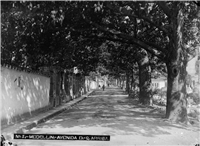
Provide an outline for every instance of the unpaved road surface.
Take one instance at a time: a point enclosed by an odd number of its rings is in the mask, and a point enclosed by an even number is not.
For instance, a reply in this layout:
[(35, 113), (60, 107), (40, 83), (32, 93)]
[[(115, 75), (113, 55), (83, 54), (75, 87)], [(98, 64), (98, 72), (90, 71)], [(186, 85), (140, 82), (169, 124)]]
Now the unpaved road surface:
[(152, 108), (148, 108), (138, 105), (134, 99), (130, 99), (121, 89), (117, 88), (108, 88), (104, 90), (106, 91), (97, 90), (89, 97), (70, 109), (58, 115), (46, 122), (26, 132), (26, 133), (31, 134), (68, 134), (91, 135), (110, 135), (110, 141), (93, 141), (51, 140), (13, 140), (18, 143), (18, 146), (70, 146), (77, 145), (104, 146), (123, 146), (146, 145), (182, 145), (193, 146), (199, 143), (199, 131), (198, 127), (184, 126), (179, 125), (171, 124), (167, 122), (162, 119), (163, 113), (158, 110)]

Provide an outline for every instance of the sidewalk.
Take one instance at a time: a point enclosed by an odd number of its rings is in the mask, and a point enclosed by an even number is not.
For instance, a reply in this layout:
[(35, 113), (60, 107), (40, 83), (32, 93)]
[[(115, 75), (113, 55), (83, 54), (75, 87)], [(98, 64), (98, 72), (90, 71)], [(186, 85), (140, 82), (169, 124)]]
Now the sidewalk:
[(81, 97), (77, 98), (62, 105), (54, 108), (50, 110), (43, 113), (38, 114), (40, 115), (34, 116), (34, 117), (20, 123), (18, 123), (12, 126), (8, 127), (4, 129), (1, 129), (1, 135), (4, 135), (5, 139), (11, 141), (12, 141), (14, 132), (15, 133), (23, 133), (27, 130), (31, 129), (39, 124), (43, 123), (48, 120), (61, 113), (69, 109), (76, 104), (80, 102), (89, 96), (94, 90), (91, 90), (86, 94)]

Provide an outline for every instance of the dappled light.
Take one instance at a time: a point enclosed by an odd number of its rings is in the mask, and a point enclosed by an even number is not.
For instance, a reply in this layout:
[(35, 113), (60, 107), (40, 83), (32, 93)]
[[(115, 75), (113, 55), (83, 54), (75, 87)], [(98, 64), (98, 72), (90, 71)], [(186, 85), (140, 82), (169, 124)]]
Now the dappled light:
[[(1, 117), (1, 124), (5, 131), (10, 128), (22, 126), (26, 119), (35, 119), (33, 123), (17, 130), (21, 132), (26, 131), (32, 133), (54, 133), (110, 134), (115, 145), (163, 145), (187, 145), (194, 145), (200, 143), (198, 139), (199, 135), (200, 112), (198, 109), (200, 105), (200, 9), (200, 1), (157, 1), (153, 2), (143, 1), (54, 1), (47, 2), (43, 1), (1, 1), (2, 32), (1, 85), (2, 112)], [(43, 142), (35, 140), (38, 145), (57, 145), (56, 142)], [(70, 141), (67, 145), (87, 145), (86, 142), (78, 142)], [(93, 141), (91, 145), (108, 145), (111, 143), (97, 143)], [(31, 145), (30, 141), (22, 142), (18, 145)]]
[(49, 104), (49, 91), (50, 83), (49, 85), (50, 80), (48, 77), (42, 76), (35, 74), (28, 73), (10, 69), (8, 68), (2, 67), (1, 70), (2, 81), (1, 84), (1, 91), (2, 91), (1, 95), (3, 96), (2, 101), (2, 113), (1, 117), (2, 121), (2, 127), (7, 126), (13, 124), (15, 124), (17, 120), (18, 121), (23, 120), (26, 116), (26, 118), (32, 116), (32, 112), (33, 112), (38, 109), (43, 108)]
[(121, 135), (131, 136), (133, 140), (135, 137), (139, 137), (143, 136), (148, 138), (158, 138), (161, 136), (170, 136), (179, 134), (183, 131), (186, 133), (191, 130), (194, 132), (198, 129), (191, 129), (188, 127), (183, 126), (170, 123), (164, 120), (163, 117), (165, 113), (156, 108), (139, 105), (132, 98), (120, 96), (112, 96), (119, 93), (126, 94), (122, 90), (109, 88), (105, 91), (101, 91), (97, 90), (90, 95), (85, 101), (78, 104), (73, 107), (67, 111), (58, 115), (52, 119), (49, 120), (43, 124), (39, 125), (26, 133), (42, 134), (40, 133), (63, 134), (94, 134), (98, 135), (100, 134), (107, 135), (111, 135), (112, 138), (115, 138)]

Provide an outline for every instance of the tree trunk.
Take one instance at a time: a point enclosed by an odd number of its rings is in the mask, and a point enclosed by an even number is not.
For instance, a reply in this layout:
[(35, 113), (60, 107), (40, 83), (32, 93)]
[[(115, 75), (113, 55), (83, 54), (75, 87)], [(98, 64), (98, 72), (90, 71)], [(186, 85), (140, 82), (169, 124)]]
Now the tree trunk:
[(150, 96), (151, 98), (150, 92), (151, 78), (150, 71), (149, 60), (147, 54), (147, 52), (143, 50), (143, 52), (141, 52), (141, 58), (138, 62), (139, 70), (139, 98), (140, 103), (144, 104), (145, 105), (150, 105)]
[(186, 89), (186, 78), (187, 74), (186, 70), (187, 60), (187, 54), (182, 47), (182, 35), (183, 15), (182, 10), (177, 10), (177, 8), (175, 8), (174, 13), (175, 14), (171, 16), (171, 27), (169, 48), (169, 57), (167, 63), (166, 63), (168, 72), (168, 76), (167, 97), (166, 116), (170, 121), (175, 122), (187, 122), (187, 110)]
[(121, 80), (121, 87), (123, 90), (124, 86), (124, 79), (122, 75)]
[(120, 75), (119, 80), (119, 87), (122, 88), (122, 80)]
[(129, 84), (130, 80), (130, 76), (127, 70), (126, 77), (126, 92), (129, 93), (130, 89), (130, 82)]
[(131, 78), (131, 92), (133, 90), (134, 80), (133, 72), (132, 71)]
[(123, 90), (127, 89), (126, 88), (126, 83), (125, 85), (126, 80), (126, 76), (123, 76)]
[(169, 63), (167, 64), (168, 74), (168, 79), (167, 94), (167, 98), (166, 115), (166, 119), (167, 117), (170, 121), (177, 122), (186, 122), (187, 120), (187, 109), (186, 90), (186, 64), (183, 63), (180, 67), (174, 65), (175, 63), (174, 61), (173, 63)]
[(66, 93), (66, 97), (65, 100), (68, 101), (70, 100), (70, 88), (69, 75), (66, 73), (64, 73), (64, 79), (63, 77), (64, 81), (64, 89), (65, 91), (64, 92)]

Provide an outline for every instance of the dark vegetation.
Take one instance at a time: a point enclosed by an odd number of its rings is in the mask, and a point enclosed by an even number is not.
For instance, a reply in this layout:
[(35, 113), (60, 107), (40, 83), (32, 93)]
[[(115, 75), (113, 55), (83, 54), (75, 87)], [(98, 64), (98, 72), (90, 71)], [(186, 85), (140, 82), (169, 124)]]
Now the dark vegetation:
[[(195, 56), (196, 49), (200, 42), (199, 38), (200, 19), (199, 2), (177, 2), (179, 1), (145, 2), (141, 1), (135, 2), (127, 1), (109, 2), (97, 1), (91, 2), (87, 1), (83, 2), (73, 1), (74, 2), (64, 1), (55, 2), (53, 1), (46, 2), (32, 1), (1, 1), (1, 34), (2, 38), (1, 45), (1, 63), (36, 71), (41, 67), (46, 66), (59, 66), (66, 69), (70, 69), (75, 66), (79, 68), (84, 75), (97, 74), (103, 75), (108, 74), (113, 77), (122, 81), (126, 80), (126, 87), (127, 92), (132, 93), (138, 86), (139, 90), (138, 96), (140, 103), (146, 105), (150, 105), (151, 93), (151, 78), (163, 74), (167, 76), (166, 107), (166, 118), (172, 121), (179, 122), (187, 122), (187, 105), (186, 80), (187, 74), (186, 67), (189, 60)], [(200, 99), (195, 97), (195, 102)]]

